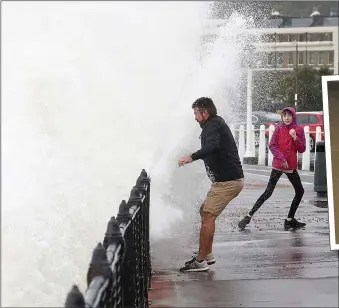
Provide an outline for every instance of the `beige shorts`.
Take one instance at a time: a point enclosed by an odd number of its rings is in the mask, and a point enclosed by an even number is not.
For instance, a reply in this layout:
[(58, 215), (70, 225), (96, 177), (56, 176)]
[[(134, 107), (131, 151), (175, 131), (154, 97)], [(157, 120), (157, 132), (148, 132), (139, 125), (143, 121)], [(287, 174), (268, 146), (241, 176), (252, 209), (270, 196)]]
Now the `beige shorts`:
[(212, 184), (206, 199), (203, 203), (200, 209), (200, 213), (205, 212), (211, 213), (216, 216), (219, 216), (229, 203), (232, 200), (239, 195), (242, 190), (244, 186), (244, 179), (240, 179), (238, 180), (222, 182), (217, 182)]

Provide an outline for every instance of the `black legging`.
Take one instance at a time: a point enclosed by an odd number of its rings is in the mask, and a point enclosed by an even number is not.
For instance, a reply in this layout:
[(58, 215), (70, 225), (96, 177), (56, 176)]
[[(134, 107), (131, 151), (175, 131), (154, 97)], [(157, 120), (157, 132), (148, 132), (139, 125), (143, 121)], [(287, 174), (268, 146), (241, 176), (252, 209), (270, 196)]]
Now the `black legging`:
[[(290, 210), (287, 218), (293, 218), (304, 194), (304, 189), (298, 172), (294, 169), (293, 173), (286, 173), (289, 180), (293, 186), (295, 191), (295, 196), (291, 204)], [(270, 198), (275, 188), (278, 181), (283, 173), (282, 171), (277, 170), (273, 169), (271, 173), (269, 181), (266, 189), (262, 195), (258, 199), (249, 213), (251, 217), (261, 206), (266, 200)]]

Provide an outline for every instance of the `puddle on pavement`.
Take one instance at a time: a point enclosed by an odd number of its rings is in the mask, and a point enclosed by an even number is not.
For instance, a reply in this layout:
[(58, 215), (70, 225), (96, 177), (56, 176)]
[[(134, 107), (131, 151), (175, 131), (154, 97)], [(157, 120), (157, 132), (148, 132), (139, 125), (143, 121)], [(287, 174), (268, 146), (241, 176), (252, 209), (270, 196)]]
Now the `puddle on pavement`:
[(328, 208), (328, 201), (326, 200), (304, 200), (303, 203), (307, 203), (308, 204), (313, 205), (320, 208)]

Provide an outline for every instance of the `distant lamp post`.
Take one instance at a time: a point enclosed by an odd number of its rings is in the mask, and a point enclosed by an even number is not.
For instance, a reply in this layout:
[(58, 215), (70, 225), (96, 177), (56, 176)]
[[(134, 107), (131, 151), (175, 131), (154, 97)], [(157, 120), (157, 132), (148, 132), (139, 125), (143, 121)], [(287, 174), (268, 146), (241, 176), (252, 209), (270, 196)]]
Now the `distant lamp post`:
[[(253, 164), (255, 159), (255, 151), (253, 139), (252, 120), (252, 102), (253, 72), (255, 68), (254, 60), (247, 62), (247, 103), (246, 138), (246, 150), (244, 154), (244, 164)], [(255, 55), (255, 48), (253, 45), (249, 45), (247, 50), (248, 54)]]
[(251, 68), (248, 68), (247, 81), (247, 106), (246, 137), (246, 150), (244, 156), (244, 163), (248, 163), (251, 164), (251, 162), (255, 156), (254, 146), (252, 136), (253, 133), (252, 128), (252, 90), (253, 72)]
[(296, 45), (296, 55), (295, 60), (296, 58), (295, 65), (295, 92), (294, 99), (295, 111), (297, 111), (298, 107), (298, 66), (299, 62), (298, 45), (298, 37), (297, 35), (295, 39)]
[(295, 93), (294, 102), (295, 107), (295, 111), (297, 112), (298, 106), (298, 95), (299, 94)]

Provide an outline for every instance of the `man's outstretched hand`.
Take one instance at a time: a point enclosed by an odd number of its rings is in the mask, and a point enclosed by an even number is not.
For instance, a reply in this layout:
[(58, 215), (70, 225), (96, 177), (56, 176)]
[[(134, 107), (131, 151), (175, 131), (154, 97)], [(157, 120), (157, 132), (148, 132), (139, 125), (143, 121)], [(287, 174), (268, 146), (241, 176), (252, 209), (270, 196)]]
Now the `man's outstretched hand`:
[(189, 156), (185, 156), (181, 158), (180, 158), (178, 162), (179, 167), (193, 162), (193, 159)]

